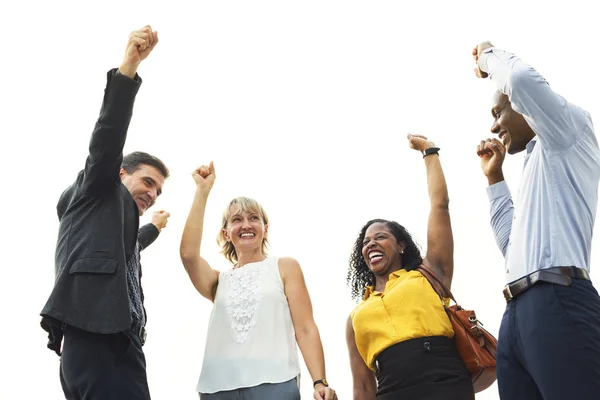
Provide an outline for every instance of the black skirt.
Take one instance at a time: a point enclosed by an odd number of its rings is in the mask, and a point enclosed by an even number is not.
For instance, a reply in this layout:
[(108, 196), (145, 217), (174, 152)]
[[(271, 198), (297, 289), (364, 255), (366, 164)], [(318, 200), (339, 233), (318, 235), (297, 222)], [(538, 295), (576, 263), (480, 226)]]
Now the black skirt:
[(394, 345), (386, 349), (376, 358), (377, 400), (407, 399), (416, 400), (474, 400), (474, 392), (470, 375), (459, 355), (452, 340), (442, 336), (411, 339)]

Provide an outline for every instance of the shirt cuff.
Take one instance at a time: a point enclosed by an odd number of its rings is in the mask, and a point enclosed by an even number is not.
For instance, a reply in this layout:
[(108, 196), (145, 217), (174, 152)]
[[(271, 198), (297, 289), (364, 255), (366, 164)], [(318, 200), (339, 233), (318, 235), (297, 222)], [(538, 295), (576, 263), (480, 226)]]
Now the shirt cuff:
[(149, 230), (152, 231), (153, 235), (155, 235), (157, 238), (160, 233), (160, 230), (152, 223), (148, 223), (150, 224), (147, 224)]
[(125, 78), (141, 83), (142, 81), (140, 76), (139, 76), (136, 71), (136, 74), (133, 79), (128, 77), (125, 77), (121, 72), (120, 74), (119, 68), (114, 68), (116, 69), (113, 69), (115, 77), (116, 76), (122, 76)]
[(495, 49), (495, 47), (492, 47), (485, 49), (478, 59), (478, 65), (480, 70), (484, 72), (489, 73), (489, 69), (487, 61), (488, 59)]
[(510, 191), (506, 181), (501, 181), (489, 186), (486, 188), (489, 200), (491, 202), (505, 196), (510, 196)]

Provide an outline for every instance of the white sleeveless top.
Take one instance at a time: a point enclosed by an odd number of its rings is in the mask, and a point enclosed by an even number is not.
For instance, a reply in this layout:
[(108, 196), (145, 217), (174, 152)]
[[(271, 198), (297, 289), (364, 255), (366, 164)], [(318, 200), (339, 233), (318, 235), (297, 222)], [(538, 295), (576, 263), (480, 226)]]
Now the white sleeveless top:
[(299, 376), (300, 372), (296, 339), (288, 303), (279, 271), (277, 257), (269, 257), (263, 261), (247, 264), (240, 268), (220, 272), (218, 285), (209, 324), (202, 369), (196, 391), (206, 394), (235, 389), (255, 386), (265, 383), (277, 383), (284, 382)]

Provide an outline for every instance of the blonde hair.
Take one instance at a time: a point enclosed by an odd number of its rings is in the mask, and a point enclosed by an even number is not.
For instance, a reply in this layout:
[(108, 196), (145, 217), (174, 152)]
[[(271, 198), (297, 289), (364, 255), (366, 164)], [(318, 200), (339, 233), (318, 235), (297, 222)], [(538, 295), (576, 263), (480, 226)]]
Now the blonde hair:
[[(249, 212), (257, 213), (262, 219), (265, 226), (269, 227), (269, 220), (262, 206), (254, 199), (246, 197), (237, 197), (230, 201), (230, 202), (223, 214), (221, 228), (217, 237), (217, 242), (221, 249), (221, 253), (233, 264), (237, 264), (237, 254), (232, 242), (228, 241), (227, 240), (223, 231), (227, 229), (229, 219), (232, 215), (243, 212), (251, 213)], [(267, 237), (264, 236), (261, 250), (263, 255), (267, 256), (269, 243)]]

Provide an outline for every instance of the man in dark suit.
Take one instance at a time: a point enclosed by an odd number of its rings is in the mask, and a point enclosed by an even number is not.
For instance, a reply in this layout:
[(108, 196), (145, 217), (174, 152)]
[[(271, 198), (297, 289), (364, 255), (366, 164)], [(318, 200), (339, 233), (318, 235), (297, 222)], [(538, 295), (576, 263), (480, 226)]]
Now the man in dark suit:
[(146, 153), (136, 152), (123, 157), (123, 150), (137, 92), (142, 82), (136, 71), (139, 65), (152, 51), (158, 42), (157, 33), (147, 26), (130, 34), (122, 66), (108, 72), (106, 89), (100, 115), (91, 138), (86, 164), (72, 185), (63, 192), (57, 206), (60, 225), (55, 257), (55, 282), (53, 290), (42, 312), (42, 327), (50, 334), (48, 347), (61, 356), (60, 375), (62, 387), (67, 399), (114, 399), (143, 400), (150, 399), (143, 350), (146, 317), (140, 280), (141, 272), (139, 252), (153, 242), (166, 224), (169, 214), (163, 211), (155, 212), (152, 223), (139, 228), (139, 217), (154, 204), (169, 173), (162, 161)]

